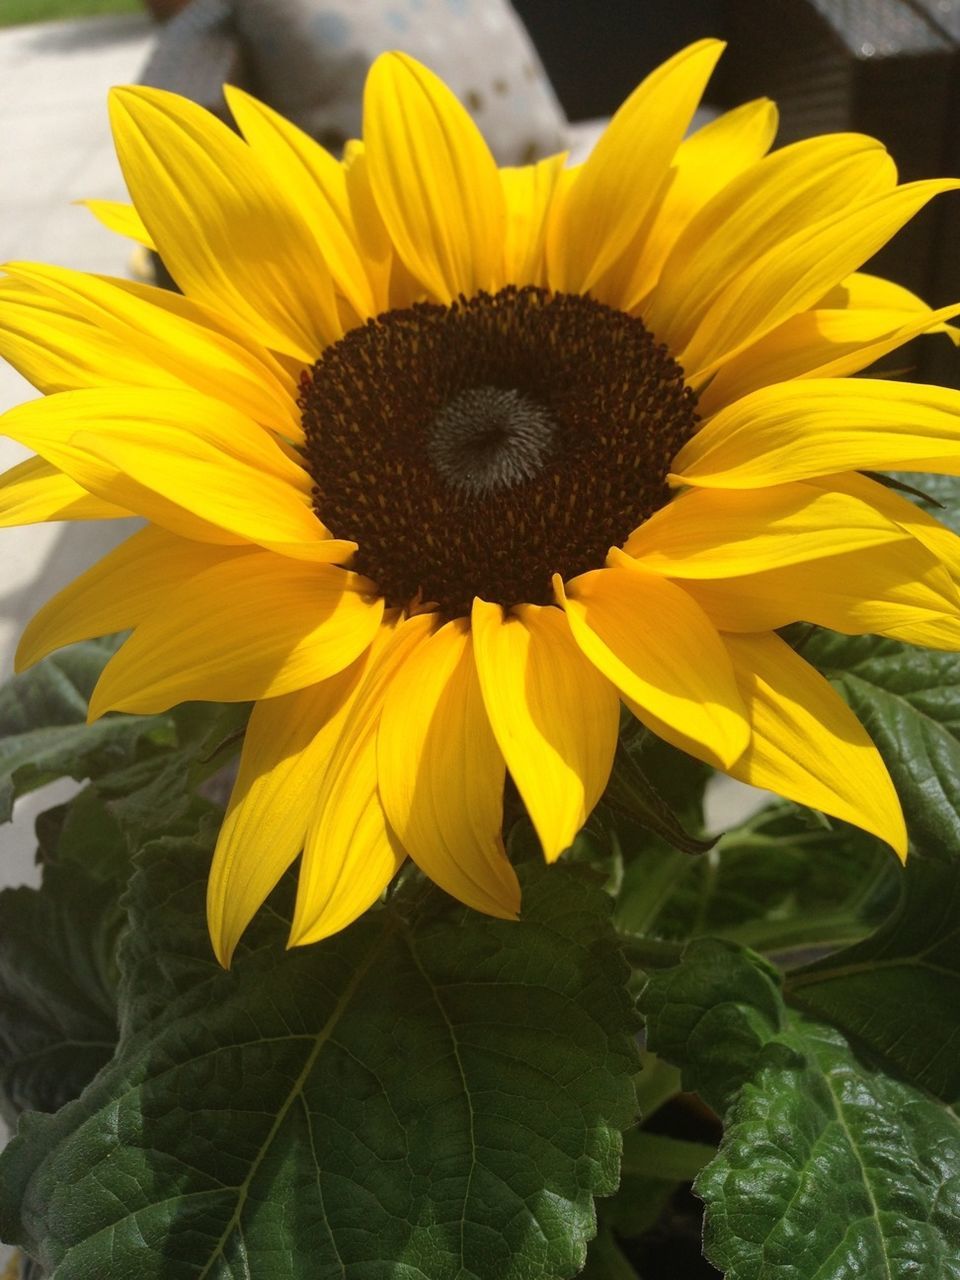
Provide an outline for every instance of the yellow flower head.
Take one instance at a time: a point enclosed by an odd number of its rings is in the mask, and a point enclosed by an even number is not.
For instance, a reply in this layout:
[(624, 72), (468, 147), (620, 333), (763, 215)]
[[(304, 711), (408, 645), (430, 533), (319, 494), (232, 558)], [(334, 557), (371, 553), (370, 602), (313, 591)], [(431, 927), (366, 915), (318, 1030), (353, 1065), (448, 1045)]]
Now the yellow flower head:
[(81, 637), (134, 628), (99, 680), (90, 711), (158, 712), (186, 698), (256, 702), (209, 882), (210, 933), (225, 964), (259, 904), (303, 849), (291, 944), (312, 942), (346, 926), (378, 898), (406, 857), (463, 903), (501, 917), (519, 912), (519, 888), (501, 841), (504, 772), (508, 768), (551, 861), (569, 846), (605, 788), (616, 743), (620, 701), (661, 737), (730, 774), (858, 824), (906, 853), (899, 801), (873, 743), (832, 688), (774, 633), (797, 619), (944, 648), (960, 648), (960, 543), (940, 524), (863, 473), (898, 467), (960, 473), (960, 393), (884, 380), (844, 379), (917, 334), (943, 328), (960, 307), (932, 311), (910, 293), (857, 269), (948, 181), (900, 185), (883, 146), (855, 133), (815, 138), (769, 154), (777, 119), (771, 102), (751, 102), (683, 138), (722, 45), (702, 40), (654, 71), (624, 104), (583, 166), (557, 158), (501, 171), (465, 110), (430, 71), (399, 53), (378, 59), (366, 84), (363, 137), (340, 162), (252, 97), (227, 91), (241, 137), (189, 102), (150, 88), (118, 89), (111, 100), (116, 146), (135, 208), (97, 206), (105, 222), (157, 249), (183, 294), (36, 265), (11, 264), (0, 286), (0, 352), (48, 395), (6, 414), (2, 429), (38, 454), (1, 481), (0, 518), (6, 523), (142, 515), (149, 524), (40, 610), (21, 640), (21, 666)]

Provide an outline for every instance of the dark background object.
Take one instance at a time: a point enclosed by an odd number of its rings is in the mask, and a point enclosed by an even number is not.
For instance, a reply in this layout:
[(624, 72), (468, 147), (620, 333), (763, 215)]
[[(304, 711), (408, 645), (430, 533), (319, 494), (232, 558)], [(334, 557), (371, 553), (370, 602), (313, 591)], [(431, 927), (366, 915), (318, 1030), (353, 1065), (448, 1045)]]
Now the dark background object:
[[(960, 174), (960, 2), (956, 0), (725, 0), (723, 28), (730, 46), (718, 69), (716, 91), (720, 100), (729, 105), (764, 94), (776, 100), (781, 110), (780, 145), (820, 132), (842, 130), (862, 131), (883, 140), (895, 159), (902, 181)], [(948, 193), (931, 202), (869, 265), (869, 269), (906, 285), (935, 306), (960, 300), (960, 194)], [(894, 355), (888, 363), (922, 380), (958, 385), (960, 357), (946, 339), (928, 339)]]
[[(712, 34), (730, 42), (708, 94), (717, 105), (732, 106), (760, 95), (774, 98), (782, 112), (778, 146), (821, 132), (850, 130), (872, 134), (889, 146), (903, 181), (960, 174), (960, 0), (682, 0), (571, 0), (560, 5), (554, 0), (513, 0), (532, 35), (570, 120), (609, 115), (647, 72), (687, 42)], [(910, 223), (867, 267), (902, 283), (936, 306), (960, 300), (960, 193), (940, 196)], [(917, 342), (895, 354), (885, 365), (929, 381), (960, 386), (960, 356), (944, 337)]]
[(512, 0), (515, 8), (531, 35), (569, 120), (576, 121), (611, 115), (647, 73), (686, 44), (705, 36), (723, 35), (725, 0), (599, 0)]

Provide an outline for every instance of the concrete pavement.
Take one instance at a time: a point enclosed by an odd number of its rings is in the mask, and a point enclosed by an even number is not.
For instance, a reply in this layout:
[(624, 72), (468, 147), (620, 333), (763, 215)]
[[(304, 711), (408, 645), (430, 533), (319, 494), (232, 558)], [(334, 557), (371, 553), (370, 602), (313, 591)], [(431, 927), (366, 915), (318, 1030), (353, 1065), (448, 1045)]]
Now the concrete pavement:
[[(28, 25), (0, 30), (0, 261), (35, 260), (110, 274), (125, 274), (131, 247), (101, 227), (87, 210), (71, 202), (84, 197), (123, 199), (126, 193), (112, 147), (106, 112), (106, 93), (113, 84), (135, 81), (151, 46), (154, 29), (147, 18), (136, 15)], [(72, 526), (68, 539), (63, 525), (38, 525), (22, 529), (0, 530), (0, 679), (8, 676), (17, 637), (26, 619), (50, 595), (112, 542), (113, 530), (95, 526)], [(0, 831), (0, 878), (8, 884), (32, 877), (32, 820), (38, 806), (28, 798), (19, 808), (14, 828)], [(0, 411), (37, 394), (9, 367), (0, 360)], [(27, 450), (0, 438), (0, 470), (27, 457)], [(57, 802), (46, 792), (41, 807)]]
[[(35, 24), (0, 30), (0, 261), (35, 260), (110, 274), (126, 275), (130, 245), (104, 230), (86, 210), (71, 203), (86, 196), (121, 200), (126, 194), (111, 144), (105, 97), (111, 85), (135, 81), (151, 46), (154, 31), (147, 17), (133, 16)], [(13, 648), (24, 623), (43, 601), (112, 544), (117, 532), (107, 525), (49, 525), (0, 531), (0, 680), (10, 675)], [(33, 823), (37, 813), (67, 798), (77, 787), (69, 782), (54, 785), (18, 803), (13, 825), (0, 828), (0, 886), (35, 882)], [(35, 395), (31, 386), (0, 360), (0, 412)], [(28, 454), (8, 440), (0, 438), (0, 470), (4, 470)], [(0, 1271), (10, 1252), (0, 1245)]]

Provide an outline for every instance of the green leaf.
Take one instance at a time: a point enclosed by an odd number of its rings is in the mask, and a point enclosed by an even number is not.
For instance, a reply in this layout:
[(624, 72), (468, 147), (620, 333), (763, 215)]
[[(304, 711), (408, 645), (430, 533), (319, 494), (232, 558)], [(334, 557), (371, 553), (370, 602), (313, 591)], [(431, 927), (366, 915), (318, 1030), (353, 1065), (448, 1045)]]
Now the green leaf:
[(778, 974), (749, 953), (718, 942), (693, 943), (677, 971), (654, 974), (645, 993), (652, 1048), (681, 1067), (686, 1081), (702, 1083), (708, 1100), (725, 1114), (725, 1135), (717, 1156), (700, 1175), (694, 1187), (706, 1203), (705, 1246), (707, 1257), (731, 1280), (873, 1280), (960, 1280), (960, 1123), (953, 1111), (906, 1083), (897, 1081), (858, 1061), (842, 1034), (786, 1008), (780, 996)]
[[(37, 822), (43, 877), (40, 889), (24, 887), (0, 892), (0, 1109), (9, 1120), (24, 1110), (54, 1111), (76, 1095), (113, 1056), (117, 1037), (116, 944), (125, 919), (119, 903), (132, 867), (131, 856), (151, 836), (181, 830), (196, 831), (199, 821), (219, 822), (219, 812), (208, 802), (193, 794), (191, 786), (207, 734), (196, 734), (179, 709), (172, 718), (183, 744), (152, 745), (152, 754), (116, 772), (104, 774), (67, 803), (40, 815)], [(202, 718), (222, 728), (222, 711), (214, 706)]]
[(671, 811), (685, 827), (700, 831), (703, 826), (703, 800), (706, 786), (713, 773), (711, 768), (684, 752), (672, 746), (650, 731), (623, 708), (621, 716), (621, 743), (629, 756), (655, 788)]
[(666, 800), (622, 745), (617, 750), (612, 772), (604, 796), (605, 803), (636, 821), (643, 828), (659, 837), (672, 847), (689, 855), (704, 853), (714, 845), (716, 839), (700, 839), (687, 832)]
[(890, 772), (904, 808), (911, 840), (927, 851), (953, 858), (960, 849), (960, 658), (957, 654), (914, 648), (889, 639), (866, 636), (851, 637), (820, 630), (801, 645), (801, 653), (833, 681), (874, 740)]
[(326, 943), (285, 953), (284, 892), (259, 916), (231, 972), (221, 972), (211, 960), (202, 916), (209, 843), (169, 838), (145, 850), (129, 895), (130, 927), (123, 950), (122, 1035), (116, 1058), (79, 1099), (51, 1117), (27, 1117), (3, 1159), (1, 1236), (22, 1244), (61, 1280), (195, 1279), (310, 1280), (323, 1275), (512, 1279), (571, 1277), (581, 1266), (595, 1225), (592, 1197), (616, 1189), (622, 1130), (634, 1120), (635, 1015), (625, 987), (626, 969), (610, 931), (608, 899), (573, 869), (524, 866), (524, 919), (517, 924), (480, 918), (417, 884)]
[(94, 786), (88, 786), (70, 802), (40, 815), (37, 825), (43, 871), (41, 888), (21, 887), (0, 892), (0, 1109), (9, 1122), (24, 1110), (54, 1111), (75, 1096), (112, 1057), (117, 1039), (117, 985), (116, 944), (125, 920), (118, 901), (130, 871), (130, 858), (123, 832)]
[[(23, 1110), (53, 1111), (75, 1096), (112, 1057), (117, 1040), (116, 943), (125, 919), (118, 903), (131, 870), (131, 856), (147, 838), (180, 830), (196, 831), (200, 819), (217, 816), (215, 808), (192, 793), (193, 784), (209, 767), (209, 740), (217, 744), (244, 709), (193, 705), (175, 710), (150, 737), (150, 753), (130, 765), (128, 752), (104, 754), (97, 768), (120, 762), (126, 767), (104, 773), (69, 802), (39, 816), (37, 827), (43, 875), (40, 890), (24, 887), (0, 892), (0, 1109), (9, 1121)], [(79, 658), (75, 649), (67, 661)]]
[(952, 1104), (960, 1103), (960, 860), (947, 864), (913, 854), (903, 874), (903, 894), (897, 911), (877, 932), (863, 942), (790, 974), (785, 982), (789, 1000), (798, 1007), (837, 1026), (857, 1044), (879, 1058), (888, 1069)]
[(77, 779), (95, 777), (131, 763), (143, 739), (159, 745), (171, 741), (171, 722), (161, 717), (109, 715), (92, 725), (85, 724), (89, 697), (103, 666), (116, 649), (115, 639), (90, 641), (62, 650), (0, 687), (0, 822), (10, 821), (14, 799), (53, 780), (67, 776)]
[(0, 895), (0, 1109), (8, 1123), (25, 1110), (54, 1111), (76, 1095), (112, 1057), (116, 1040), (114, 947), (122, 921), (113, 886), (75, 865), (46, 867), (42, 890), (25, 887), (4, 890)]
[(151, 840), (164, 835), (193, 835), (203, 817), (226, 804), (232, 782), (232, 771), (227, 786), (214, 795), (215, 806), (204, 794), (222, 765), (237, 753), (249, 709), (245, 704), (220, 704), (192, 703), (175, 708), (170, 714), (176, 740), (164, 751), (140, 760), (127, 768), (101, 778), (95, 785), (121, 830), (131, 852), (136, 852)]
[(654, 1053), (681, 1068), (683, 1089), (696, 1092), (721, 1115), (744, 1080), (752, 1075), (760, 1052), (783, 1018), (778, 971), (758, 957), (733, 944), (710, 938), (692, 942), (685, 950), (682, 963), (650, 974), (642, 995), (641, 1010), (647, 1018), (647, 1044)]
[(811, 825), (808, 814), (792, 805), (778, 802), (756, 814), (740, 827), (723, 835), (713, 850), (700, 858), (687, 858), (673, 851), (654, 849), (627, 864), (617, 908), (617, 925), (628, 934), (654, 934), (667, 939), (685, 939), (705, 935), (729, 938), (766, 951), (818, 945), (837, 945), (860, 938), (887, 915), (897, 899), (900, 866), (888, 850), (872, 837), (840, 822), (829, 828)]
[(960, 1275), (960, 1125), (955, 1114), (913, 1089), (859, 1063), (838, 1031), (793, 1015), (763, 1056), (755, 1074), (727, 1116), (725, 1136), (717, 1157), (694, 1185), (706, 1203), (705, 1250), (708, 1258), (731, 1280), (845, 1280), (854, 1276), (897, 1280), (956, 1280)]

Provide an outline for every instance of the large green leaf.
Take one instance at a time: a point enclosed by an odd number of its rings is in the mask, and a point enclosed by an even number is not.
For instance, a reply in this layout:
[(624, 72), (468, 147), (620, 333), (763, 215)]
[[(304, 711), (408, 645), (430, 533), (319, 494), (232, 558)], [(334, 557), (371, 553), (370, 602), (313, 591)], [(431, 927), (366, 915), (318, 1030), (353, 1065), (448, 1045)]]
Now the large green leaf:
[(708, 1258), (731, 1280), (958, 1280), (960, 1276), (960, 1123), (953, 1111), (917, 1089), (859, 1061), (841, 1033), (788, 1009), (782, 1001), (777, 973), (757, 957), (725, 943), (706, 940), (692, 944), (678, 968), (652, 975), (644, 999), (652, 1048), (682, 1068), (685, 1082), (699, 1089), (725, 1117), (725, 1135), (718, 1154), (694, 1184), (706, 1204), (705, 1245)]
[(119, 903), (131, 870), (131, 855), (140, 847), (149, 828), (156, 832), (196, 831), (199, 820), (219, 821), (218, 810), (190, 792), (191, 767), (201, 747), (186, 735), (185, 744), (155, 752), (141, 762), (100, 778), (67, 803), (39, 816), (37, 827), (43, 871), (40, 889), (25, 886), (0, 892), (0, 1108), (9, 1120), (23, 1110), (53, 1111), (75, 1096), (113, 1056), (117, 1036), (116, 945), (125, 918)]
[(790, 1002), (842, 1029), (849, 1037), (883, 1061), (888, 1068), (952, 1104), (960, 1103), (960, 860), (946, 863), (912, 855), (903, 876), (903, 894), (897, 912), (870, 938), (789, 975), (786, 984)]
[(625, 987), (626, 968), (612, 940), (607, 898), (574, 870), (526, 866), (523, 922), (499, 922), (466, 912), (417, 884), (325, 944), (284, 953), (285, 911), (279, 898), (260, 915), (231, 973), (221, 972), (210, 959), (202, 908), (209, 849), (183, 838), (162, 840), (145, 850), (129, 896), (131, 923), (122, 955), (122, 1035), (116, 1059), (79, 1098), (54, 1116), (28, 1117), (3, 1159), (2, 1237), (24, 1244), (60, 1280), (196, 1279), (311, 1280), (322, 1276), (521, 1279), (570, 1277), (581, 1267), (595, 1223), (592, 1196), (613, 1192), (619, 1176), (620, 1132), (634, 1118), (635, 1015)]
[(695, 1091), (721, 1115), (743, 1082), (751, 1076), (764, 1045), (783, 1020), (778, 971), (760, 958), (729, 942), (703, 938), (691, 943), (685, 950), (682, 963), (650, 974), (642, 994), (641, 1009), (647, 1019), (647, 1044), (652, 1051), (681, 1069), (683, 1089)]
[[(0, 892), (0, 1110), (10, 1121), (23, 1110), (53, 1111), (75, 1096), (112, 1057), (117, 1039), (116, 944), (125, 917), (118, 904), (131, 870), (131, 856), (150, 836), (196, 830), (200, 820), (219, 821), (218, 810), (194, 794), (192, 785), (217, 766), (216, 746), (235, 728), (245, 709), (191, 704), (160, 720), (141, 719), (125, 742), (99, 740), (86, 764), (100, 776), (69, 802), (40, 815), (36, 824), (43, 877), (40, 890), (25, 886)], [(89, 684), (110, 645), (91, 655), (86, 645), (64, 654), (68, 668), (80, 669)], [(34, 689), (75, 689), (82, 712), (85, 691), (76, 684), (62, 685), (56, 666), (48, 666)], [(97, 730), (75, 725), (79, 741)], [(50, 712), (51, 702), (38, 703)]]
[(697, 1179), (696, 1189), (706, 1203), (705, 1248), (708, 1258), (725, 1272), (726, 1280), (849, 1280), (859, 1276), (887, 1280), (956, 1280), (960, 1275), (960, 1124), (954, 1114), (917, 1091), (861, 1064), (838, 1031), (794, 1015), (773, 1042), (727, 1116), (725, 1137), (717, 1157)]
[(103, 667), (116, 648), (115, 639), (90, 641), (62, 650), (0, 687), (0, 823), (10, 819), (15, 798), (60, 777), (91, 778), (129, 764), (144, 738), (159, 745), (170, 741), (173, 731), (169, 721), (161, 717), (110, 715), (89, 726), (85, 723), (89, 696)]
[(113, 1055), (116, 1038), (114, 948), (121, 921), (115, 886), (75, 865), (47, 866), (41, 891), (25, 887), (0, 892), (0, 1109), (9, 1122), (21, 1111), (32, 1109), (53, 1111), (75, 1096)]

